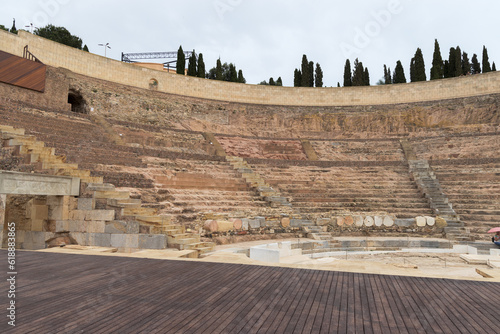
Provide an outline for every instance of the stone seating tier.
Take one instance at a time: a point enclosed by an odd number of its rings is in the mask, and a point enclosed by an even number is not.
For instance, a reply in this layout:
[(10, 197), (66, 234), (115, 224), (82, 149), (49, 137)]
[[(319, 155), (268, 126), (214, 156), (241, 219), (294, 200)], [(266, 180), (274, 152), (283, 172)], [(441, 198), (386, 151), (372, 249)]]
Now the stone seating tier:
[(404, 155), (398, 140), (391, 140), (389, 141), (311, 141), (319, 159), (325, 161), (404, 161)]
[(452, 165), (434, 165), (433, 167), (436, 171), (436, 175), (440, 180), (443, 189), (446, 193), (455, 210), (464, 222), (466, 227), (471, 229), (471, 233), (476, 233), (478, 238), (487, 239), (488, 237), (485, 232), (490, 228), (499, 226), (500, 222), (500, 164), (494, 164)]

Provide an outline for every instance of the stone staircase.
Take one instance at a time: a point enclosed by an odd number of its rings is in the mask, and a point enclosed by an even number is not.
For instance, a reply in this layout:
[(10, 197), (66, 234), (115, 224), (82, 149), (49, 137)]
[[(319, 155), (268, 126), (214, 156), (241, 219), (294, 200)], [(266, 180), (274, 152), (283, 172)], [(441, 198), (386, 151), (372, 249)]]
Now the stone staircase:
[(464, 225), (459, 216), (454, 210), (446, 195), (444, 193), (439, 182), (439, 181), (429, 165), (427, 160), (409, 160), (409, 169), (419, 189), (429, 201), (431, 207), (436, 215), (446, 220), (448, 226), (444, 228), (447, 239), (458, 240), (470, 240), (471, 236), (469, 231)]
[(277, 191), (270, 186), (261, 176), (253, 171), (253, 170), (243, 158), (234, 156), (226, 156), (226, 159), (236, 171), (240, 173), (241, 175), (252, 188), (256, 189), (264, 200), (269, 203), (271, 207), (275, 208), (280, 207), (292, 207), (291, 203)]
[[(119, 233), (126, 233), (137, 234), (143, 237), (147, 235), (165, 235), (167, 239), (166, 247), (175, 248), (181, 250), (196, 250), (199, 255), (214, 250), (214, 243), (200, 242), (200, 234), (186, 233), (184, 226), (173, 224), (171, 216), (159, 216), (156, 209), (142, 206), (141, 200), (131, 198), (129, 191), (117, 191), (114, 185), (103, 182), (102, 177), (95, 177), (91, 175), (91, 171), (79, 169), (77, 164), (67, 164), (65, 156), (55, 155), (55, 149), (47, 147), (33, 136), (26, 136), (23, 129), (0, 125), (0, 133), (3, 147), (11, 148), (12, 154), (22, 158), (21, 164), (34, 166), (35, 173), (66, 176), (79, 177), (82, 183), (80, 196), (77, 200), (76, 210), (72, 210), (67, 217), (62, 218), (84, 221), (92, 221), (94, 216), (98, 220), (107, 222), (106, 226), (102, 226), (103, 233), (105, 229), (112, 232), (114, 228)], [(60, 228), (61, 231), (70, 230), (69, 224)], [(140, 248), (140, 242), (136, 242), (137, 246), (129, 248)], [(139, 240), (147, 240), (146, 237)]]

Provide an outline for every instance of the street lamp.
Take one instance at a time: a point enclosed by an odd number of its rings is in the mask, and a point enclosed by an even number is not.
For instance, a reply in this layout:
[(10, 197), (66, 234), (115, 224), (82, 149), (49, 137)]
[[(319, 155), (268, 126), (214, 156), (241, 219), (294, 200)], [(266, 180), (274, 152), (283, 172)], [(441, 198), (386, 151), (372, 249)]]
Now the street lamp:
[(105, 50), (105, 58), (106, 56), (106, 52), (108, 48), (111, 49), (111, 46), (110, 48), (109, 43), (105, 43), (107, 44), (98, 44), (99, 46), (103, 46)]
[(34, 23), (30, 23), (30, 25), (27, 25), (24, 27), (29, 28), (30, 28), (30, 33), (34, 34), (33, 33), (35, 28), (37, 28), (32, 24)]

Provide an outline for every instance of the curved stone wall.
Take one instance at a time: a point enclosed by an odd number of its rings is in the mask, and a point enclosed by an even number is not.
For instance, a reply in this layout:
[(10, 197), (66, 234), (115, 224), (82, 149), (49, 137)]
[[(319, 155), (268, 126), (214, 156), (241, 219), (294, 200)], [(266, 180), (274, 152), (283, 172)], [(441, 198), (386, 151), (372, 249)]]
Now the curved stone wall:
[(28, 45), (31, 52), (47, 65), (65, 68), (77, 73), (100, 79), (141, 88), (149, 89), (152, 78), (158, 83), (155, 89), (162, 92), (206, 99), (253, 104), (300, 106), (348, 106), (381, 105), (443, 100), (500, 93), (500, 72), (493, 72), (485, 74), (417, 83), (363, 87), (331, 88), (308, 88), (276, 87), (230, 83), (184, 76), (140, 67), (85, 52), (44, 39), (21, 30), (18, 35), (0, 31), (0, 50), (21, 56), (25, 45)]

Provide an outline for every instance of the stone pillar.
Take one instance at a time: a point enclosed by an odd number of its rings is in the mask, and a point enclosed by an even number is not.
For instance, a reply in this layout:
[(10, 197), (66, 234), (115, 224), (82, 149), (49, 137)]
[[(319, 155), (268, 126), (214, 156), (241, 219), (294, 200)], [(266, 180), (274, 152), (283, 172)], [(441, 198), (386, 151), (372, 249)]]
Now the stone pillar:
[(0, 247), (4, 246), (3, 245), (4, 229), (7, 228), (3, 225), (5, 225), (5, 215), (6, 203), (6, 199), (7, 195), (3, 194), (0, 194), (0, 240)]

